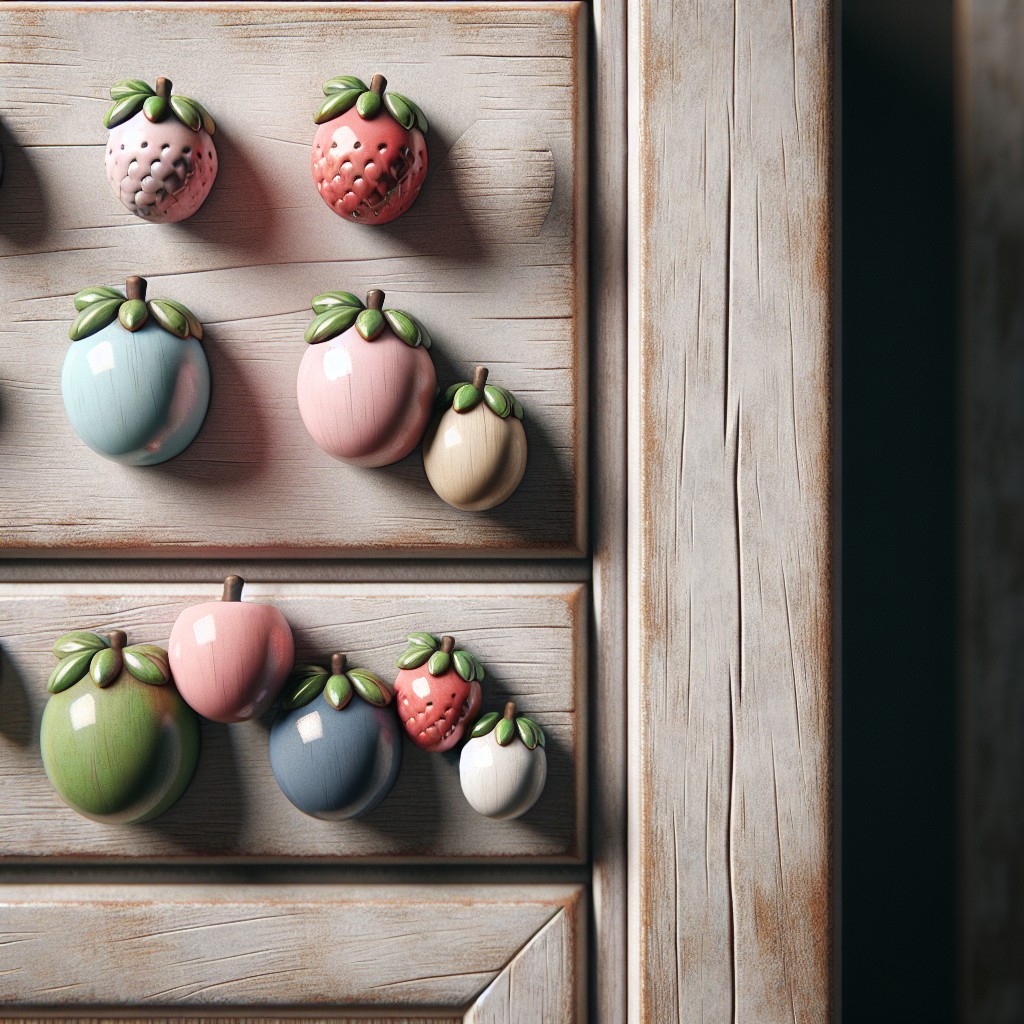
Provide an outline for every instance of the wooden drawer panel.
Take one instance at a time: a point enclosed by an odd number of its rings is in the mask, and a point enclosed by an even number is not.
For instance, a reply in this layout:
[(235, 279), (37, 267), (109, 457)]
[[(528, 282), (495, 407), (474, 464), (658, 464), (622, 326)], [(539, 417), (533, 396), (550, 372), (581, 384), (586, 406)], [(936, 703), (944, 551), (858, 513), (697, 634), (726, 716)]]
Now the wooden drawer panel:
[(267, 720), (230, 726), (203, 722), (202, 751), (196, 777), (180, 802), (160, 819), (140, 826), (118, 827), (91, 822), (67, 808), (51, 788), (40, 761), (38, 730), (53, 659), (49, 649), (56, 636), (70, 628), (125, 629), (132, 641), (164, 643), (181, 608), (216, 596), (218, 588), (179, 584), (35, 586), (0, 584), (3, 719), (0, 723), (0, 860), (20, 861), (40, 859), (269, 860), (536, 858), (574, 863), (585, 855), (586, 714), (586, 589), (575, 584), (408, 585), (247, 585), (246, 598), (276, 603), (292, 624), (300, 661), (345, 649), (352, 664), (368, 667), (390, 682), (407, 633), (417, 629), (451, 632), (485, 663), (484, 708), (500, 708), (510, 698), (537, 718), (548, 734), (548, 784), (537, 806), (517, 822), (496, 822), (476, 814), (463, 797), (458, 778), (458, 753), (428, 754), (404, 741), (402, 770), (395, 788), (375, 811), (355, 822), (323, 822), (297, 811), (277, 788), (268, 763)]
[[(583, 6), (576, 3), (487, 4), (284, 4), (251, 10), (216, 2), (201, 7), (6, 5), (0, 13), (0, 45), (7, 70), (0, 82), (0, 121), (8, 167), (0, 199), (0, 303), (4, 353), (0, 360), (0, 546), (11, 551), (108, 555), (432, 553), (581, 554), (585, 549), (585, 232)], [(434, 356), (441, 384), (467, 378), (476, 362), (524, 399), (530, 456), (526, 480), (509, 503), (490, 513), (463, 513), (443, 503), (427, 484), (418, 451), (395, 467), (370, 472), (343, 465), (320, 451), (305, 433), (296, 407), (295, 382), (311, 295), (332, 287), (362, 292), (377, 286), (422, 319), (435, 337)], [(128, 273), (143, 273), (160, 293), (187, 302), (209, 327), (205, 344), (215, 382), (209, 416), (196, 442), (176, 461), (143, 470), (116, 466), (91, 453), (73, 434), (64, 412), (59, 385), (75, 291), (89, 284), (122, 283)], [(430, 120), (430, 178), (413, 210), (393, 225), (368, 230), (329, 214), (309, 179), (312, 117), (324, 79), (340, 73), (372, 74), (389, 74), (396, 88), (421, 99)], [(181, 225), (152, 226), (135, 219), (110, 193), (102, 168), (108, 88), (118, 78), (164, 74), (207, 102), (218, 121), (219, 179), (203, 209)]]

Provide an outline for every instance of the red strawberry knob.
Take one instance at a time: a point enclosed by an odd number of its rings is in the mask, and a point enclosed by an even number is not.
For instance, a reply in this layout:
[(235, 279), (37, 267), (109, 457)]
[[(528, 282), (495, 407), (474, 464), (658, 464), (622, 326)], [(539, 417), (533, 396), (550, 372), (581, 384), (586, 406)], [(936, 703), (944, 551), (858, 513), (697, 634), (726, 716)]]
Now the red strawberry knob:
[(474, 719), (479, 710), (482, 698), (480, 683), (485, 677), (484, 668), (475, 656), (464, 650), (456, 649), (454, 638), (450, 636), (439, 638), (427, 632), (415, 632), (408, 636), (409, 645), (398, 661), (399, 672), (394, 687), (399, 718), (412, 741), (422, 749), (433, 752), (447, 751), (459, 742), (468, 723)]
[(413, 317), (397, 309), (384, 309), (384, 291), (370, 290), (365, 307), (352, 292), (327, 292), (311, 300), (316, 316), (304, 334), (308, 346), (300, 365), (297, 383), (298, 408), (308, 433), (325, 452), (342, 461), (358, 466), (377, 467), (395, 463), (409, 454), (420, 441), (428, 422), (437, 386), (434, 367), (428, 351), (432, 342), (425, 328)]
[(527, 812), (536, 802), (544, 789), (546, 778), (545, 736), (540, 726), (530, 718), (516, 715), (516, 705), (509, 701), (502, 716), (494, 711), (482, 716), (473, 728), (470, 739), (463, 748), (460, 759), (460, 781), (464, 794), (472, 807), (482, 815), (501, 820), (517, 818)]
[(408, 210), (419, 194), (427, 173), (426, 120), (418, 105), (405, 96), (386, 90), (386, 78), (374, 74), (369, 88), (355, 76), (341, 76), (327, 81), (322, 88), (326, 97), (313, 118), (319, 126), (314, 138), (311, 163), (313, 180), (324, 201), (336, 214), (359, 223), (379, 225), (393, 220)]
[(57, 793), (78, 813), (98, 821), (125, 824), (151, 820), (170, 808), (186, 789), (195, 771), (199, 750), (199, 719), (174, 688), (165, 649), (149, 644), (126, 645), (126, 633), (117, 630), (106, 635), (88, 631), (74, 631), (61, 636), (51, 649), (58, 662), (48, 681), (49, 698), (41, 720), (40, 743), (44, 768)]
[(212, 138), (216, 129), (214, 120), (198, 101), (181, 95), (172, 95), (172, 82), (162, 77), (157, 79), (155, 89), (141, 80), (120, 81), (109, 91), (114, 102), (103, 122), (111, 130), (106, 155), (106, 173), (113, 191), (130, 212), (152, 223), (174, 223), (193, 216), (211, 191), (218, 169), (218, 159)]
[(454, 507), (470, 511), (490, 510), (506, 501), (518, 487), (525, 473), (527, 461), (527, 441), (522, 422), (524, 413), (522, 405), (510, 391), (487, 383), (488, 369), (478, 365), (471, 382), (459, 382), (449, 387), (438, 401), (442, 412), (426, 433), (423, 444), (424, 468), (430, 484), (441, 498)]
[(345, 654), (334, 654), (329, 667), (318, 665), (297, 665), (285, 686), (279, 714), (270, 732), (270, 763), (278, 784), (291, 803), (308, 815), (327, 820), (345, 820), (366, 814), (379, 804), (395, 783), (401, 763), (401, 737), (389, 687), (369, 670), (348, 667)]

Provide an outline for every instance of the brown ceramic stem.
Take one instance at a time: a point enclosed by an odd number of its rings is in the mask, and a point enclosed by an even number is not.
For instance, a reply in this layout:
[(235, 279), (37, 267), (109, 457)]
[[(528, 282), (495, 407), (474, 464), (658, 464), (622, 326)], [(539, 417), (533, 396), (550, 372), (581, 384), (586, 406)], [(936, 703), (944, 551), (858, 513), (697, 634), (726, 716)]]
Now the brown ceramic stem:
[(331, 673), (334, 675), (339, 675), (345, 672), (347, 661), (346, 655), (342, 653), (334, 653), (331, 659)]
[(232, 575), (225, 578), (223, 591), (222, 600), (226, 602), (236, 602), (240, 601), (245, 581), (242, 577), (236, 575)]
[(158, 77), (156, 81), (156, 95), (163, 99), (169, 99), (172, 88), (172, 83), (167, 77)]
[(367, 308), (378, 311), (382, 309), (385, 298), (385, 293), (379, 289), (373, 289), (367, 293)]
[(386, 78), (380, 74), (374, 74), (371, 80), (370, 90), (379, 95), (383, 94), (387, 84)]
[(450, 655), (454, 648), (455, 642), (454, 637), (446, 635), (442, 637), (440, 650), (445, 653)]
[(112, 649), (119, 651), (124, 647), (127, 639), (126, 632), (119, 630), (115, 630), (108, 634), (108, 639)]
[(489, 372), (487, 367), (483, 366), (477, 366), (474, 370), (472, 381), (473, 386), (479, 391), (485, 386)]
[(513, 720), (516, 713), (516, 704), (511, 701), (506, 703), (503, 717), (508, 720)]
[(126, 278), (126, 295), (129, 300), (145, 300), (147, 285), (147, 280), (140, 276), (134, 275)]

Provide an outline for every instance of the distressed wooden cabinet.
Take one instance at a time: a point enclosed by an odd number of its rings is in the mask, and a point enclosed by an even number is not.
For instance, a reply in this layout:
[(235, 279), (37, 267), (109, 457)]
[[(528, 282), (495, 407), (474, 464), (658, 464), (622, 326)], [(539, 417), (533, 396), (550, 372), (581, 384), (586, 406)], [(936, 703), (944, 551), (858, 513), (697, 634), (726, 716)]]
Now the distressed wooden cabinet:
[[(828, 3), (772, 0), (680, 7), (666, 0), (457, 3), (56, 3), (45, 5), (0, 3), (0, 138), (6, 165), (0, 208), (0, 702), (0, 1016), (199, 1021), (316, 1019), (497, 1022), (824, 1021), (831, 1016), (831, 29)], [(250, 579), (249, 596), (274, 601), (291, 622), (300, 658), (341, 647), (387, 679), (409, 629), (455, 632), (488, 664), (485, 707), (517, 700), (549, 730), (549, 785), (525, 818), (501, 824), (473, 814), (459, 791), (457, 759), (407, 750), (396, 790), (365, 820), (332, 824), (303, 817), (274, 786), (266, 758), (266, 723), (204, 727), (200, 767), (190, 791), (164, 818), (135, 828), (96, 825), (65, 809), (42, 776), (37, 738), (51, 639), (67, 627), (119, 628), (160, 640), (182, 607), (210, 597), (228, 571)], [(325, 289), (377, 287), (414, 308), (432, 332), (442, 386), (485, 362), (527, 405), (530, 470), (512, 501), (488, 514), (459, 513), (432, 494), (417, 454), (386, 470), (364, 472), (331, 460), (304, 433), (293, 394), (310, 296)], [(196, 442), (176, 461), (135, 471), (93, 457), (73, 436), (61, 406), (59, 379), (73, 292), (140, 272), (204, 319), (214, 384), (210, 416)], [(431, 170), (421, 198), (401, 221), (372, 232), (328, 216), (308, 178), (311, 117), (325, 77), (379, 72), (422, 101), (430, 119)], [(160, 73), (216, 104), (220, 175), (207, 205), (179, 226), (146, 226), (121, 208), (102, 177), (102, 119), (113, 80)]]

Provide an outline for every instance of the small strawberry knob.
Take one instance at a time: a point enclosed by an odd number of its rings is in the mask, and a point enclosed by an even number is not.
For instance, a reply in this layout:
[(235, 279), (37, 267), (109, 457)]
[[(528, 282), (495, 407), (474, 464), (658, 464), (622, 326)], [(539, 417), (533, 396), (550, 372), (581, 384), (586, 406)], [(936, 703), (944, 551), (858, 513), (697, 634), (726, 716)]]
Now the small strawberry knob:
[(378, 225), (392, 221), (408, 210), (419, 194), (427, 173), (426, 120), (418, 105), (406, 96), (388, 91), (385, 76), (376, 73), (368, 86), (356, 76), (338, 76), (323, 85), (325, 99), (313, 118), (319, 126), (314, 138), (311, 157), (312, 178), (323, 200), (338, 215), (361, 224)]

